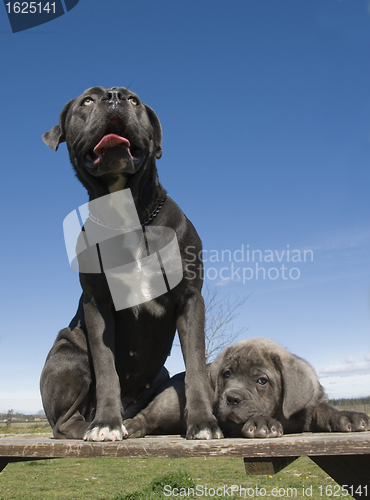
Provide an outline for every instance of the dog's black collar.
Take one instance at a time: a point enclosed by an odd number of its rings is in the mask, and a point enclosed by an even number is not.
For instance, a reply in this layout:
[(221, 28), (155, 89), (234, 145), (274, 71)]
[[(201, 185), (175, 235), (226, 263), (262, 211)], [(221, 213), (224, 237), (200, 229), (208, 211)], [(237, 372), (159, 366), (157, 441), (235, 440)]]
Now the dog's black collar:
[[(131, 228), (133, 230), (138, 229), (147, 225), (156, 217), (163, 205), (166, 199), (166, 195), (160, 202), (156, 208), (150, 213), (147, 220), (139, 226)], [(125, 228), (114, 228), (107, 225), (103, 223), (96, 217), (89, 212), (89, 219), (96, 223), (97, 224), (112, 230), (122, 231), (121, 230)]]

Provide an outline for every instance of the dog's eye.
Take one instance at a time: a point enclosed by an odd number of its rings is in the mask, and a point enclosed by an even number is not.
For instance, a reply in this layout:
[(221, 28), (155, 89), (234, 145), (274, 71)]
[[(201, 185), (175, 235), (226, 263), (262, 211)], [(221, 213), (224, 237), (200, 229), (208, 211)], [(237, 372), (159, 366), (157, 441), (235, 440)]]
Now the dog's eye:
[(131, 103), (132, 105), (137, 106), (139, 103), (138, 99), (137, 99), (134, 97), (129, 97), (128, 99)]
[(91, 105), (94, 101), (91, 97), (87, 97), (83, 100), (82, 105), (83, 106), (87, 106)]
[(222, 373), (222, 377), (225, 379), (228, 379), (229, 378), (231, 374), (230, 370), (227, 370)]
[(268, 383), (268, 379), (265, 377), (259, 377), (257, 380), (257, 382), (258, 384), (263, 386), (267, 384)]

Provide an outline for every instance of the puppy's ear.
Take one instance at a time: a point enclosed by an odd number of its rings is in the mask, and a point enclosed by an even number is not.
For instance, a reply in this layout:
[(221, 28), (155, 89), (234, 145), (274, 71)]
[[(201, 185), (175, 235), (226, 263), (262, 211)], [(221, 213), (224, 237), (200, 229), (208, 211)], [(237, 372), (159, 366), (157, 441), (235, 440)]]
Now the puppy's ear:
[(223, 353), (221, 353), (211, 364), (209, 370), (209, 376), (212, 388), (215, 390), (218, 383), (218, 380), (220, 372), (223, 362)]
[(209, 377), (211, 386), (214, 392), (214, 402), (217, 402), (219, 398), (219, 393), (222, 388), (220, 388), (221, 376), (221, 372), (225, 364), (225, 357), (229, 350), (227, 347), (226, 349), (221, 352), (211, 364), (209, 370)]
[(283, 411), (284, 417), (288, 419), (295, 413), (305, 408), (316, 396), (318, 390), (319, 384), (318, 380), (314, 371), (310, 365), (302, 359), (289, 353), (290, 354), (288, 359), (284, 359), (281, 364), (283, 397)]
[(154, 134), (155, 155), (157, 159), (160, 159), (162, 155), (162, 130), (160, 122), (156, 114), (155, 113), (149, 106), (145, 105), (146, 111), (153, 128)]
[(74, 101), (74, 99), (67, 103), (60, 115), (60, 120), (59, 125), (54, 126), (51, 130), (43, 134), (42, 138), (46, 145), (47, 145), (55, 151), (57, 151), (58, 147), (60, 143), (65, 142), (65, 126), (66, 116), (69, 109), (71, 105)]

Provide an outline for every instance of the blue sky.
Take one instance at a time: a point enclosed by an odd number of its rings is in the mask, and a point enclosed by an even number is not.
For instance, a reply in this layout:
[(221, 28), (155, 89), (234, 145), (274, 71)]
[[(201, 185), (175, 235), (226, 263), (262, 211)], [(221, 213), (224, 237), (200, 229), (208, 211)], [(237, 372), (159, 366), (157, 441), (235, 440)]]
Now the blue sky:
[[(33, 412), (41, 409), (38, 381), (47, 354), (60, 328), (67, 326), (75, 312), (80, 292), (77, 273), (70, 269), (64, 244), (62, 223), (67, 214), (87, 201), (86, 193), (72, 173), (65, 144), (56, 153), (44, 145), (40, 136), (56, 124), (64, 104), (92, 85), (129, 87), (157, 112), (163, 127), (163, 157), (157, 162), (161, 182), (197, 228), (205, 247), (207, 286), (218, 291), (219, 298), (249, 296), (234, 324), (248, 327), (246, 337), (265, 336), (278, 342), (313, 364), (330, 398), (370, 395), (370, 194), (370, 7), (367, 0), (180, 0), (173, 2), (166, 0), (80, 0), (74, 9), (54, 21), (13, 35), (4, 9), (0, 19), (2, 77), (0, 83), (2, 97), (0, 131), (2, 166), (2, 237), (1, 254), (0, 409)], [(172, 373), (182, 370), (181, 350), (175, 346), (167, 364)]]

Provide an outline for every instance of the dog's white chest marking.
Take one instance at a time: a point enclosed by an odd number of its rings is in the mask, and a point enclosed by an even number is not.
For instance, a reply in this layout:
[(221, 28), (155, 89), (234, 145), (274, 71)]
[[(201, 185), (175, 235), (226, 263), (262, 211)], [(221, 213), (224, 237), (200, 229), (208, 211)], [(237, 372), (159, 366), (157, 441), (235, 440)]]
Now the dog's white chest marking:
[(144, 309), (146, 309), (149, 313), (155, 317), (159, 318), (165, 314), (165, 307), (156, 301), (155, 300), (151, 300), (149, 301), (144, 303), (137, 306), (132, 307), (132, 311), (136, 319), (138, 319), (140, 312)]
[(109, 192), (112, 193), (119, 191), (124, 189), (127, 183), (127, 181), (126, 177), (120, 177), (115, 183), (109, 186)]
[[(159, 226), (142, 227), (131, 192), (128, 188), (93, 200), (78, 208), (82, 220), (87, 220), (82, 233), (76, 211), (71, 212), (64, 221), (65, 236), (71, 228), (72, 237), (66, 238), (66, 244), (71, 266), (80, 272), (105, 274), (116, 311), (137, 306), (134, 310), (137, 317), (140, 308), (144, 307), (153, 315), (159, 317), (164, 313), (163, 308), (154, 300), (175, 287), (183, 278), (182, 260), (175, 231), (171, 228)], [(77, 233), (77, 244), (73, 245), (73, 240)]]
[[(153, 315), (159, 318), (164, 312), (163, 308), (154, 299), (165, 294), (180, 282), (183, 276), (182, 263), (175, 233), (172, 229), (161, 227), (153, 227), (142, 230), (133, 231), (122, 236), (123, 240), (119, 249), (111, 247), (111, 251), (101, 252), (105, 273), (116, 310), (124, 309), (139, 306), (135, 311), (136, 317), (142, 306)], [(120, 257), (124, 256), (126, 264), (120, 265), (114, 264), (114, 258), (105, 266), (104, 259), (104, 254), (109, 255), (117, 254), (117, 250)]]
[(162, 269), (155, 253), (144, 257), (136, 254), (136, 259), (126, 265), (113, 269), (109, 269), (105, 271), (111, 294), (117, 310), (133, 307), (136, 318), (141, 307), (146, 307), (147, 310), (156, 316), (160, 316), (163, 314), (162, 307), (153, 300), (168, 291), (163, 276)]

